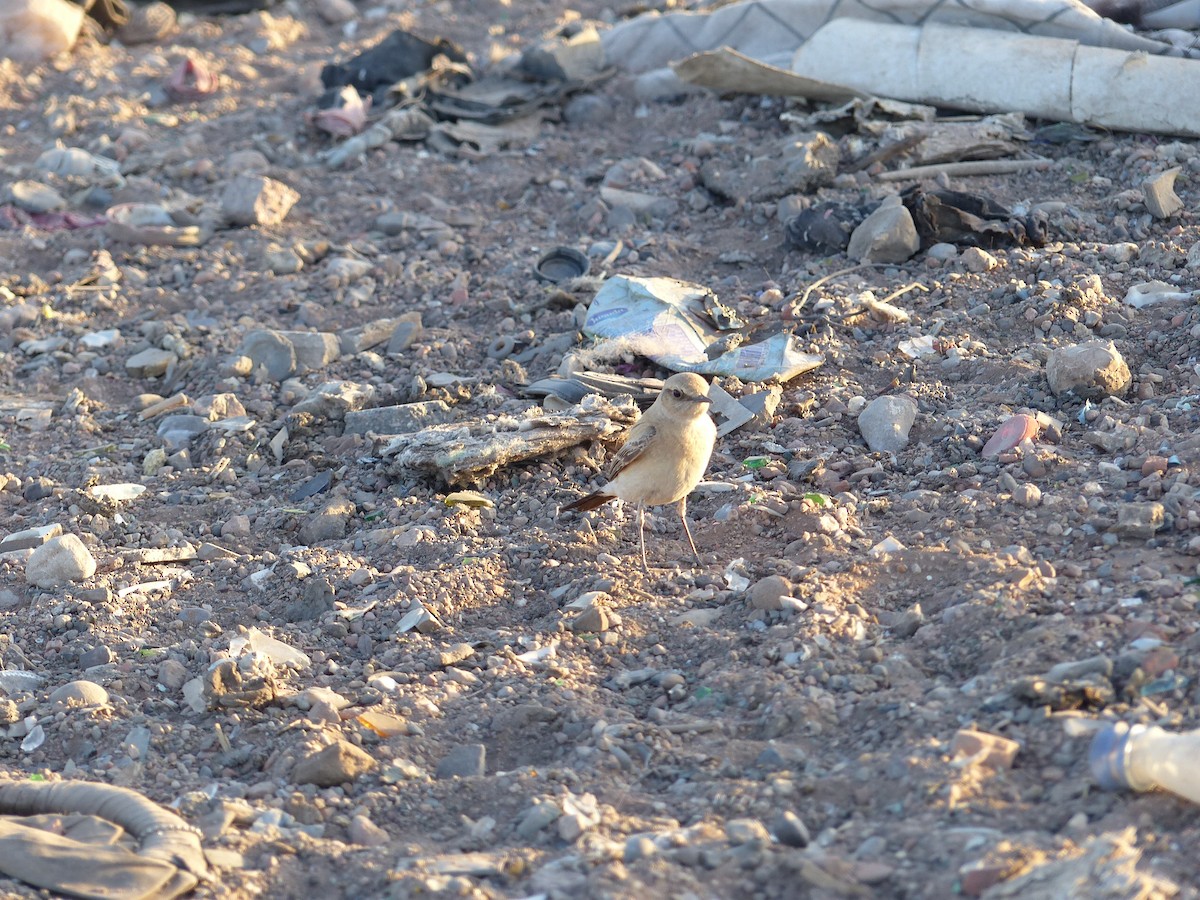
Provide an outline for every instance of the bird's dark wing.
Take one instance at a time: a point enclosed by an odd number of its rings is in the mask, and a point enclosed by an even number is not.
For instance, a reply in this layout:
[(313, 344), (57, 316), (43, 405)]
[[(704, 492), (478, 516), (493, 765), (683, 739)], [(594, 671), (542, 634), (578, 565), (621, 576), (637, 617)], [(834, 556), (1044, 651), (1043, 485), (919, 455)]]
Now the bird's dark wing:
[(610, 462), (607, 474), (610, 481), (614, 478), (643, 454), (651, 444), (657, 433), (654, 426), (639, 422), (632, 428), (626, 441)]

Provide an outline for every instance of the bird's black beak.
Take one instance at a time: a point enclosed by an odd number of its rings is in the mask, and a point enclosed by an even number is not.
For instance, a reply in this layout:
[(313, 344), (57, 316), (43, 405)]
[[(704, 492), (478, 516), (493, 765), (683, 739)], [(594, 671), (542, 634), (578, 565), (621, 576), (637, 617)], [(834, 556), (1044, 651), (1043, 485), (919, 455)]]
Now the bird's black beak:
[(708, 404), (712, 404), (713, 400), (710, 396), (697, 395), (692, 397), (693, 401)]

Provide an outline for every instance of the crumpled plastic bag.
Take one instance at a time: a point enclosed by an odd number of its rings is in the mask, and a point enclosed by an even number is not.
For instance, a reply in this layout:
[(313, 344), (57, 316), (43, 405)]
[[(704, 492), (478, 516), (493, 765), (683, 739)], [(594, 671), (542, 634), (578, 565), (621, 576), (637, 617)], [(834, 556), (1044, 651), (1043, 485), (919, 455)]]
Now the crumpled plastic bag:
[(714, 316), (722, 325), (735, 324), (720, 319), (730, 315), (710, 289), (675, 279), (616, 276), (606, 281), (592, 301), (583, 330), (589, 336), (614, 342), (619, 348), (644, 356), (673, 371), (733, 376), (749, 382), (787, 381), (824, 363), (824, 356), (802, 352), (794, 335), (783, 331), (752, 343), (745, 343), (743, 332), (728, 328), (718, 329), (713, 323)]

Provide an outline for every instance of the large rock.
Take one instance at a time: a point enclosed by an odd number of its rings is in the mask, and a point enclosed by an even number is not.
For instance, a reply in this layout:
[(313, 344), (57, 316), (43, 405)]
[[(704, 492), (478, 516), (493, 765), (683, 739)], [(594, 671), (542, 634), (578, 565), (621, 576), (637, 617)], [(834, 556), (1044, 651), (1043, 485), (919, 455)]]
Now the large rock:
[(175, 353), (157, 348), (148, 348), (130, 357), (126, 362), (126, 369), (131, 376), (150, 378), (160, 377), (166, 373), (170, 367), (179, 361)]
[(858, 418), (858, 426), (871, 451), (892, 453), (900, 451), (908, 444), (910, 431), (915, 420), (917, 410), (914, 402), (906, 396), (885, 396), (876, 398), (863, 409)]
[(855, 229), (850, 238), (846, 254), (853, 260), (864, 262), (897, 263), (905, 261), (920, 249), (920, 239), (910, 211), (900, 202), (899, 195), (888, 198)]
[(75, 534), (66, 534), (51, 539), (33, 551), (26, 564), (26, 578), (29, 583), (43, 589), (52, 589), (64, 586), (70, 583), (90, 578), (96, 572), (96, 562), (89, 550)]
[(308, 546), (340, 538), (344, 535), (349, 520), (356, 510), (354, 504), (345, 498), (331, 499), (322, 509), (308, 518), (300, 528), (298, 537), (301, 543)]
[(750, 588), (749, 594), (752, 608), (769, 611), (782, 609), (784, 605), (783, 598), (791, 596), (793, 587), (788, 579), (779, 575), (770, 575), (761, 579)]
[(1120, 396), (1126, 393), (1132, 381), (1130, 369), (1112, 342), (1095, 340), (1081, 344), (1052, 350), (1047, 360), (1046, 373), (1051, 391), (1057, 396), (1073, 393), (1083, 399), (1098, 400), (1106, 396)]
[(456, 777), (482, 777), (486, 771), (486, 747), (482, 744), (467, 744), (456, 746), (439, 762), (434, 775), (439, 779), (446, 779)]
[(376, 760), (366, 752), (344, 740), (340, 740), (298, 761), (293, 769), (292, 780), (298, 784), (312, 784), (322, 787), (330, 787), (353, 781), (376, 766)]
[(1181, 170), (1181, 167), (1174, 167), (1145, 179), (1142, 186), (1147, 208), (1155, 218), (1162, 219), (1170, 218), (1183, 209), (1184, 204), (1175, 191), (1174, 187), (1176, 179)]
[(222, 196), (222, 207), (226, 218), (231, 224), (244, 226), (257, 225), (273, 226), (282, 222), (300, 197), (299, 193), (285, 184), (263, 176), (238, 175), (228, 183)]

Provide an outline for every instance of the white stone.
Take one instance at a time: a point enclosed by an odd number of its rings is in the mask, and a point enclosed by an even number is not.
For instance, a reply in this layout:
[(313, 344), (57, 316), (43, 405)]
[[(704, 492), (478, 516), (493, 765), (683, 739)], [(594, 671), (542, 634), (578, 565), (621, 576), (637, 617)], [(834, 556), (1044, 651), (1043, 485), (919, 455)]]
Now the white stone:
[(72, 533), (53, 538), (34, 550), (26, 564), (26, 578), (29, 583), (44, 589), (58, 588), (70, 583), (90, 578), (96, 572), (96, 563), (91, 553), (79, 538)]

